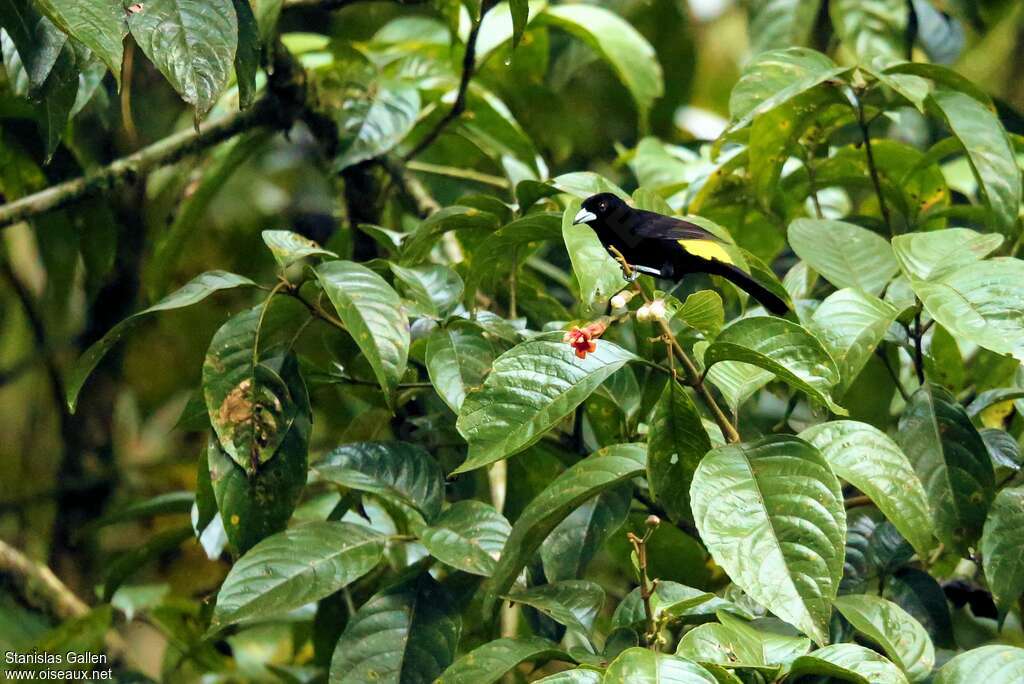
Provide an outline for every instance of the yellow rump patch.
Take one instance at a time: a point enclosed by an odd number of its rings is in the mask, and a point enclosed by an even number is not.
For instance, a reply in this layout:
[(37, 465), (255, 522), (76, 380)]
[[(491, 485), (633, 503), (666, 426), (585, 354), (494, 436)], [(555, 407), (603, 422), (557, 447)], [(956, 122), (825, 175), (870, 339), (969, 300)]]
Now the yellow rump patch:
[(735, 264), (734, 260), (722, 244), (714, 240), (702, 239), (684, 239), (677, 241), (680, 246), (689, 253), (702, 258), (715, 260), (729, 264)]

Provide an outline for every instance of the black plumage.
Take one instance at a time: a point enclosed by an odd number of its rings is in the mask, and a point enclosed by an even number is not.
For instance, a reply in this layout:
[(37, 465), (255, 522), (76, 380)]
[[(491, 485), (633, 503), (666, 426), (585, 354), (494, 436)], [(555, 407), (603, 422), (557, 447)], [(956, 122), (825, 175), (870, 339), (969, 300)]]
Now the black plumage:
[(751, 276), (734, 264), (733, 258), (717, 236), (694, 223), (649, 211), (634, 209), (613, 193), (602, 193), (586, 198), (573, 224), (585, 223), (594, 229), (605, 248), (614, 255), (617, 251), (630, 266), (640, 272), (676, 281), (681, 280), (687, 273), (705, 273), (725, 278), (750, 295), (769, 311), (781, 316), (790, 310), (785, 301), (756, 281)]

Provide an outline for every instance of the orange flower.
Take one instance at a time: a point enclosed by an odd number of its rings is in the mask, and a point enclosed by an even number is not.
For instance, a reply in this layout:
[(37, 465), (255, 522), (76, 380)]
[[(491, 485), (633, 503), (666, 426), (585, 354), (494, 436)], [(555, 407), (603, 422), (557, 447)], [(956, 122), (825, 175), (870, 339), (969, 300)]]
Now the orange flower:
[(563, 336), (563, 342), (567, 343), (574, 348), (576, 356), (581, 359), (585, 359), (586, 354), (596, 352), (596, 338), (600, 337), (607, 328), (607, 324), (602, 321), (598, 321), (585, 326), (584, 328), (574, 327)]

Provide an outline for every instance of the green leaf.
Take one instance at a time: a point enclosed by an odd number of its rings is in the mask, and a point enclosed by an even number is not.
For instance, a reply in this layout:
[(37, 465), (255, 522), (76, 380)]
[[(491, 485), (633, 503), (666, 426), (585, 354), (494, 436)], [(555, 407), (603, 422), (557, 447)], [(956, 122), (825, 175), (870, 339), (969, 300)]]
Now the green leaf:
[(380, 79), (369, 88), (365, 96), (348, 102), (340, 112), (339, 131), (341, 138), (341, 152), (333, 163), (333, 171), (339, 172), (358, 163), (388, 153), (403, 140), (413, 128), (420, 113), (421, 103), (419, 92), (415, 85), (395, 79)]
[[(264, 303), (231, 317), (213, 336), (203, 364), (203, 392), (211, 424), (224, 451), (251, 475), (274, 456), (300, 409), (297, 400), (283, 376), (287, 369), (273, 367), (264, 360), (280, 351), (276, 347), (273, 333), (281, 328), (277, 321), (277, 311), (286, 311), (280, 307), (271, 307), (272, 299)], [(296, 364), (294, 357), (289, 356), (292, 367)]]
[(944, 665), (933, 680), (934, 684), (975, 684), (980, 681), (989, 684), (1012, 684), (1024, 678), (1024, 649), (1007, 645), (995, 644), (972, 649), (953, 658)]
[(899, 270), (891, 247), (885, 239), (869, 230), (843, 221), (816, 219), (797, 219), (791, 223), (788, 229), (788, 239), (793, 250), (812, 268), (838, 288), (856, 288), (877, 296)]
[(595, 670), (580, 668), (567, 670), (536, 680), (536, 684), (600, 684), (602, 680), (602, 674)]
[(645, 469), (646, 453), (643, 444), (622, 444), (605, 448), (582, 460), (561, 474), (528, 504), (518, 518), (506, 543), (497, 567), (485, 586), (488, 606), (493, 606), (494, 597), (505, 594), (526, 564), (555, 527), (571, 512), (584, 502), (609, 488), (643, 473)]
[(1024, 398), (1024, 388), (1012, 387), (1007, 387), (983, 391), (976, 396), (966, 408), (967, 413), (971, 418), (975, 418), (988, 408), (1007, 401), (1014, 401)]
[(396, 278), (402, 285), (401, 290), (429, 315), (438, 318), (451, 312), (463, 297), (464, 287), (463, 281), (456, 271), (447, 266), (435, 264), (411, 267), (404, 267), (393, 263), (389, 265)]
[(513, 24), (513, 47), (518, 46), (528, 23), (529, 15), (529, 5), (528, 0), (509, 0), (509, 7)]
[(45, 161), (49, 163), (63, 136), (76, 101), (79, 88), (81, 60), (79, 55), (70, 42), (66, 42), (38, 95), (40, 101), (38, 119), (45, 145)]
[(750, 16), (748, 30), (751, 42), (750, 51), (755, 55), (764, 51), (785, 48), (793, 46), (807, 46), (820, 10), (820, 0), (757, 0), (750, 3), (748, 11)]
[(921, 681), (930, 674), (935, 662), (934, 646), (921, 624), (895, 603), (873, 595), (845, 595), (835, 599), (834, 605), (856, 630), (881, 646), (888, 656), (904, 671), (911, 682)]
[(197, 303), (217, 291), (243, 286), (256, 286), (253, 281), (242, 276), (222, 271), (209, 271), (198, 276), (178, 290), (161, 300), (156, 304), (132, 315), (120, 322), (95, 343), (78, 359), (67, 380), (67, 400), (70, 411), (75, 412), (78, 395), (85, 381), (106, 353), (143, 317), (153, 312), (182, 308)]
[(615, 184), (604, 177), (594, 172), (583, 171), (563, 174), (554, 178), (550, 181), (558, 190), (576, 197), (582, 200), (594, 194), (605, 192), (611, 192), (624, 199), (630, 199), (630, 195)]
[(980, 547), (986, 580), (1001, 614), (1007, 613), (1024, 591), (1024, 557), (1021, 553), (1024, 543), (1024, 487), (1005, 488), (997, 494), (985, 524)]
[(936, 89), (929, 98), (929, 104), (934, 107), (957, 139), (961, 142), (973, 173), (978, 183), (982, 200), (992, 210), (994, 226), (1005, 235), (1015, 235), (1018, 231), (1016, 226), (1021, 200), (1021, 171), (1017, 164), (1012, 145), (1002, 124), (994, 112), (968, 94), (949, 89)]
[(436, 245), (438, 237), (450, 230), (471, 230), (489, 234), (495, 232), (501, 224), (501, 219), (495, 214), (472, 207), (455, 205), (441, 209), (420, 223), (405, 239), (402, 244), (402, 263), (416, 263), (425, 259)]
[(708, 453), (697, 468), (691, 490), (691, 504), (696, 525), (713, 558), (749, 596), (820, 643), (828, 642), (828, 620), (842, 573), (846, 517), (840, 485), (823, 456), (811, 444), (790, 436), (770, 436), (753, 443), (722, 446)]
[[(30, 91), (37, 92), (42, 88), (62, 53), (67, 41), (67, 36), (53, 24), (51, 20), (41, 15), (29, 0), (3, 0), (0, 4), (0, 23), (16, 48), (16, 52), (28, 78)], [(5, 66), (11, 66), (5, 60)]]
[(936, 535), (949, 548), (964, 556), (979, 538), (994, 491), (994, 471), (984, 443), (963, 408), (947, 390), (927, 383), (913, 395), (899, 422), (899, 441), (925, 488), (930, 506)]
[(500, 680), (504, 674), (523, 662), (536, 659), (558, 659), (567, 660), (568, 656), (555, 643), (543, 638), (533, 636), (517, 638), (502, 638), (485, 644), (461, 657), (436, 680), (436, 684), (491, 684)]
[(514, 253), (519, 248), (528, 247), (533, 243), (544, 241), (561, 239), (561, 216), (554, 212), (540, 212), (525, 216), (503, 226), (488, 237), (473, 254), (467, 284), (467, 295), (472, 296), (480, 285), (507, 269), (517, 268), (518, 264), (512, 262), (509, 255)]
[(428, 522), (439, 516), (444, 498), (444, 478), (439, 463), (420, 445), (398, 441), (385, 442), (361, 442), (342, 445), (329, 453), (313, 467), (323, 479), (351, 489), (370, 493), (416, 508)]
[(729, 110), (732, 122), (729, 130), (738, 130), (750, 124), (756, 116), (771, 110), (803, 92), (821, 83), (838, 77), (849, 71), (849, 68), (839, 67), (828, 57), (814, 50), (802, 48), (790, 48), (761, 53), (748, 65), (730, 95)]
[(212, 107), (230, 79), (238, 38), (238, 24), (232, 0), (149, 0), (139, 4), (139, 10), (128, 14), (128, 27), (133, 38), (149, 59), (168, 80), (185, 101), (194, 106), (198, 117), (203, 117)]
[(939, 280), (945, 274), (981, 260), (999, 248), (1004, 238), (998, 234), (977, 232), (968, 228), (948, 228), (944, 230), (931, 230), (927, 232), (914, 232), (893, 238), (893, 251), (903, 273), (911, 280), (916, 279), (924, 281)]
[(711, 448), (711, 442), (703, 426), (700, 414), (686, 390), (673, 380), (669, 380), (654, 408), (648, 428), (648, 481), (652, 496), (665, 510), (673, 521), (692, 519), (689, 496), (693, 473), (703, 457)]
[(580, 298), (585, 306), (592, 309), (601, 306), (626, 285), (619, 265), (611, 256), (601, 243), (593, 229), (584, 224), (573, 225), (572, 221), (580, 206), (580, 202), (576, 200), (569, 203), (563, 215), (562, 233), (566, 248), (569, 254), (580, 290)]
[(512, 592), (507, 597), (511, 602), (531, 606), (560, 624), (587, 637), (606, 597), (604, 591), (597, 583), (584, 580), (566, 580)]
[(836, 474), (868, 495), (871, 499), (911, 544), (921, 557), (925, 559), (936, 543), (932, 535), (932, 524), (924, 487), (910, 462), (893, 440), (872, 425), (851, 420), (841, 420), (815, 425), (799, 435), (818, 449)]
[(603, 684), (717, 684), (716, 678), (705, 668), (685, 658), (656, 652), (643, 648), (635, 647), (627, 649), (617, 656), (609, 666), (602, 680)]
[[(771, 372), (747, 363), (732, 361), (723, 361), (708, 369), (706, 379), (721, 392), (728, 405), (734, 413), (738, 413), (740, 405), (757, 391), (771, 381), (774, 376)], [(705, 342), (700, 342), (694, 346), (695, 353), (702, 356), (709, 345)]]
[(884, 584), (883, 596), (903, 608), (924, 626), (937, 648), (956, 649), (952, 623), (946, 595), (937, 580), (926, 572), (915, 568), (903, 567), (887, 578)]
[(265, 539), (253, 547), (232, 566), (219, 591), (210, 629), (218, 629), (242, 621), (276, 616), (327, 596), (356, 580), (374, 568), (381, 559), (384, 548), (383, 538), (376, 532), (362, 526), (341, 522), (312, 522), (288, 529)]
[(853, 383), (875, 351), (899, 313), (895, 307), (874, 296), (855, 289), (842, 289), (825, 298), (811, 316), (810, 327), (822, 341), (839, 368), (841, 378), (838, 393), (845, 393)]
[(259, 29), (262, 43), (266, 45), (270, 44), (275, 32), (284, 0), (249, 0), (253, 8)]
[(493, 363), (495, 356), (494, 345), (474, 326), (453, 324), (432, 331), (427, 340), (425, 363), (430, 379), (442, 399), (457, 415), (468, 392), (481, 386)]
[(854, 682), (858, 684), (907, 684), (907, 680), (902, 671), (886, 658), (867, 648), (852, 643), (840, 643), (826, 646), (796, 659), (793, 663), (790, 672), (791, 677), (818, 675)]
[(466, 500), (457, 502), (438, 516), (430, 526), (420, 532), (420, 541), (430, 554), (442, 562), (461, 571), (488, 577), (493, 573), (502, 549), (511, 531), (511, 526), (506, 519), (491, 506), (479, 501)]
[(989, 350), (1024, 361), (1024, 260), (1008, 257), (1001, 257), (972, 263), (927, 281), (911, 279), (911, 286), (930, 315), (957, 339), (973, 342)]
[(621, 528), (626, 519), (632, 497), (632, 487), (626, 483), (605, 490), (584, 503), (569, 514), (550, 532), (540, 551), (545, 577), (550, 581), (575, 579), (583, 576), (589, 564), (605, 545), (611, 536)]
[(124, 7), (121, 0), (36, 0), (37, 7), (63, 31), (77, 40), (99, 57), (113, 74), (120, 89), (121, 65), (123, 54), (123, 39), (126, 33)]
[(832, 23), (841, 40), (861, 61), (870, 63), (873, 59), (894, 60), (903, 59), (907, 53), (907, 28), (909, 20), (909, 8), (905, 0), (834, 0), (829, 6)]
[(469, 444), (467, 459), (454, 473), (465, 472), (511, 456), (533, 444), (579, 405), (608, 377), (636, 356), (606, 340), (597, 341), (597, 350), (582, 359), (578, 358), (568, 344), (561, 341), (561, 333), (535, 337), (512, 348), (494, 360), (491, 372), (480, 389), (468, 393), (461, 407), (456, 427)]
[[(716, 609), (728, 606), (728, 602), (710, 593), (671, 581), (659, 580), (651, 597), (652, 612), (656, 621), (678, 619), (691, 615), (692, 610), (699, 607), (702, 613), (713, 615)], [(647, 619), (639, 586), (626, 596), (617, 606), (612, 618), (612, 628), (629, 628), (640, 627)]]
[(308, 396), (294, 359), (290, 357), (281, 367), (281, 375), (297, 408), (291, 427), (284, 436), (276, 453), (253, 474), (240, 467), (224, 450), (216, 438), (211, 439), (207, 451), (207, 465), (215, 499), (228, 540), (238, 553), (244, 553), (260, 540), (283, 529), (291, 517), (306, 482), (311, 415)]
[(672, 316), (672, 321), (678, 321), (701, 332), (709, 339), (714, 338), (721, 330), (724, 324), (724, 309), (721, 297), (717, 292), (710, 290), (701, 290), (687, 296), (681, 307), (678, 308)]
[(258, 24), (249, 0), (233, 0), (238, 26), (238, 42), (234, 62), (235, 73), (239, 95), (239, 108), (243, 110), (249, 108), (254, 101), (256, 89), (256, 78), (260, 63), (261, 45)]
[(646, 127), (647, 115), (654, 103), (665, 92), (662, 71), (653, 47), (633, 26), (611, 11), (592, 5), (567, 5), (549, 6), (542, 15), (545, 21), (565, 30), (583, 42), (605, 60), (630, 92), (637, 106), (642, 128)]
[[(759, 671), (769, 680), (798, 657), (807, 653), (811, 647), (810, 640), (787, 632), (768, 621), (749, 623), (726, 612), (722, 612), (718, 615), (722, 623), (711, 623), (699, 626), (684, 635), (678, 645), (676, 653), (702, 663), (715, 664), (731, 668), (747, 668)], [(767, 629), (757, 629), (758, 624)]]
[(389, 588), (369, 599), (351, 618), (337, 643), (330, 667), (330, 684), (360, 684), (371, 681), (381, 684), (400, 684), (404, 682), (432, 682), (453, 662), (461, 631), (461, 620), (452, 597), (427, 573), (417, 578)]
[(302, 259), (313, 256), (323, 256), (337, 258), (337, 254), (321, 247), (316, 242), (296, 233), (286, 230), (266, 230), (261, 233), (263, 241), (271, 252), (276, 262), (284, 270), (293, 263)]
[(800, 325), (778, 317), (749, 317), (735, 322), (724, 329), (704, 353), (703, 362), (708, 370), (721, 361), (737, 361), (753, 365), (771, 372), (797, 389), (804, 392), (836, 413), (845, 415), (847, 411), (834, 402), (830, 390), (840, 382), (840, 374), (835, 362), (819, 340)]
[(406, 369), (410, 339), (409, 329), (399, 296), (383, 278), (365, 266), (349, 261), (331, 261), (322, 264), (315, 270), (316, 276), (339, 316), (342, 323), (353, 338), (373, 370), (390, 405), (392, 395)]

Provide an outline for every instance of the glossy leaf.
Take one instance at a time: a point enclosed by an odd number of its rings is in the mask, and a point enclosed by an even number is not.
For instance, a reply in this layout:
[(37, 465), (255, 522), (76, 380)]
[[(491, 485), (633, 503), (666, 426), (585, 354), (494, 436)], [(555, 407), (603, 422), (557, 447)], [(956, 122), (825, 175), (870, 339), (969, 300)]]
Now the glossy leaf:
[(1021, 202), (1021, 173), (1005, 130), (994, 112), (969, 95), (952, 89), (938, 89), (930, 96), (930, 102), (962, 144), (980, 188), (981, 197), (992, 211), (994, 226), (1004, 234), (1016, 234), (1016, 224)]
[(647, 649), (636, 647), (624, 651), (609, 665), (602, 682), (606, 684), (717, 684), (715, 677), (706, 669), (700, 665), (683, 657), (655, 652)]
[(928, 384), (914, 393), (899, 422), (899, 441), (924, 486), (931, 510), (936, 536), (950, 548), (964, 556), (980, 536), (990, 501), (994, 493), (994, 473), (985, 445), (963, 408), (946, 389)]
[(648, 480), (652, 495), (674, 521), (692, 519), (689, 496), (693, 474), (704, 455), (711, 449), (711, 443), (703, 426), (700, 414), (686, 390), (674, 380), (670, 380), (654, 408), (648, 430)]
[(414, 85), (394, 79), (383, 79), (373, 84), (363, 98), (354, 99), (342, 110), (339, 125), (342, 151), (333, 162), (333, 168), (337, 172), (361, 162), (387, 153), (400, 143), (413, 128), (421, 109), (421, 102), (418, 89)]
[(908, 459), (893, 440), (875, 427), (857, 421), (841, 420), (815, 425), (799, 435), (818, 449), (828, 462), (835, 474), (867, 494), (871, 499), (912, 545), (921, 557), (926, 557), (936, 543), (932, 535), (932, 524), (925, 489)]
[(509, 255), (518, 249), (543, 241), (560, 240), (562, 236), (561, 227), (562, 216), (554, 212), (540, 212), (525, 216), (505, 225), (490, 235), (479, 247), (473, 255), (467, 286), (468, 294), (473, 294), (480, 283), (484, 282), (507, 269), (516, 268), (517, 264), (511, 263)]
[(585, 636), (589, 633), (605, 599), (604, 590), (596, 583), (584, 580), (564, 580), (513, 592), (506, 597), (512, 602), (530, 606), (559, 623)]
[(459, 302), (463, 295), (464, 284), (460, 276), (451, 268), (437, 264), (411, 267), (405, 267), (394, 264), (389, 264), (397, 282), (401, 284), (401, 290), (429, 315), (439, 317), (448, 314)]
[(402, 255), (404, 263), (416, 263), (422, 261), (436, 244), (438, 237), (448, 231), (470, 231), (491, 234), (501, 226), (501, 218), (492, 213), (473, 207), (456, 205), (443, 208), (422, 221), (402, 242)]
[(600, 671), (582, 668), (567, 670), (536, 680), (537, 684), (599, 684), (602, 680), (602, 675)]
[(681, 322), (690, 327), (700, 331), (709, 339), (715, 337), (720, 331), (724, 324), (724, 312), (722, 298), (717, 292), (710, 290), (702, 290), (687, 296), (681, 307), (680, 306), (673, 315), (673, 320)]
[(956, 338), (970, 341), (997, 353), (1024, 360), (1024, 265), (1024, 261), (1008, 256), (982, 261), (978, 261), (952, 271), (947, 271), (939, 278), (927, 281), (912, 279), (911, 284), (929, 314)]
[(480, 387), (493, 364), (495, 352), (493, 345), (477, 328), (470, 326), (450, 325), (433, 331), (427, 339), (425, 363), (430, 379), (442, 399), (457, 415), (468, 392)]
[(460, 409), (457, 425), (459, 431), (469, 444), (468, 458), (454, 473), (465, 472), (511, 456), (534, 443), (585, 400), (603, 381), (635, 356), (609, 341), (599, 340), (595, 351), (580, 360), (569, 345), (561, 340), (562, 333), (536, 337), (520, 344), (498, 357), (492, 365), (492, 370), (479, 390), (468, 393)]
[(420, 541), (430, 554), (442, 562), (461, 571), (486, 577), (492, 574), (512, 528), (506, 519), (491, 506), (482, 502), (467, 500), (457, 502), (438, 516), (431, 524), (420, 533)]
[(369, 599), (351, 618), (337, 643), (331, 663), (329, 681), (333, 684), (360, 684), (370, 681), (386, 684), (402, 684), (414, 682), (432, 682), (453, 662), (461, 631), (461, 620), (451, 596), (427, 573), (418, 578), (389, 588)]
[(832, 400), (831, 389), (841, 381), (835, 362), (820, 341), (802, 326), (778, 317), (751, 317), (736, 321), (724, 329), (704, 353), (704, 368), (713, 368), (714, 364), (724, 361), (737, 361), (753, 365), (771, 372), (797, 389), (803, 391), (819, 402), (829, 407), (833, 412), (845, 415), (846, 411)]
[(138, 11), (128, 13), (128, 24), (131, 35), (148, 58), (168, 80), (185, 101), (194, 106), (199, 117), (203, 117), (212, 108), (218, 97), (230, 80), (238, 38), (237, 17), (231, 0), (148, 0), (138, 4)]
[(676, 653), (703, 663), (715, 664), (731, 668), (747, 668), (757, 670), (770, 679), (798, 657), (807, 653), (811, 647), (811, 640), (774, 628), (781, 627), (781, 623), (773, 626), (770, 621), (749, 622), (727, 613), (719, 613), (720, 622), (701, 625), (686, 633), (679, 642)]
[(751, 3), (748, 10), (750, 15), (748, 31), (751, 38), (751, 51), (754, 55), (769, 50), (808, 45), (820, 7), (820, 0), (758, 0)]
[(156, 304), (125, 319), (110, 330), (97, 342), (92, 345), (78, 360), (67, 381), (67, 399), (69, 407), (73, 413), (76, 407), (79, 393), (85, 381), (106, 353), (143, 317), (151, 313), (185, 307), (197, 303), (217, 291), (244, 286), (256, 286), (253, 281), (245, 277), (223, 271), (210, 271), (195, 278), (178, 290), (161, 300)]
[(572, 221), (581, 204), (577, 201), (571, 201), (563, 214), (562, 229), (563, 238), (572, 263), (584, 305), (590, 308), (599, 307), (625, 286), (621, 268), (609, 254), (591, 228), (585, 224), (573, 225)]
[(1020, 681), (1024, 676), (1024, 649), (1007, 645), (995, 644), (972, 649), (953, 658), (940, 669), (934, 680), (934, 684), (973, 684), (977, 682), (984, 682), (988, 684), (1009, 684)]
[(1024, 543), (1024, 487), (1005, 488), (996, 495), (984, 527), (980, 548), (986, 580), (1001, 613), (1005, 614), (1015, 603), (1024, 591), (1024, 557), (1021, 553)]
[(889, 657), (904, 671), (911, 682), (921, 681), (930, 674), (935, 662), (934, 648), (930, 638), (920, 623), (897, 605), (885, 599), (872, 595), (845, 595), (835, 599), (835, 606), (856, 630), (881, 646)]
[(571, 512), (587, 500), (606, 490), (643, 473), (646, 465), (646, 452), (642, 444), (623, 444), (605, 448), (584, 459), (561, 474), (528, 504), (515, 523), (503, 550), (498, 566), (485, 587), (490, 605), (497, 596), (506, 593), (523, 568), (555, 527)]
[(252, 548), (234, 564), (219, 591), (211, 627), (217, 629), (242, 621), (278, 615), (329, 595), (367, 573), (380, 561), (385, 546), (379, 534), (362, 526), (341, 522), (315, 522), (294, 527), (267, 538)]
[(808, 265), (838, 288), (856, 288), (875, 295), (879, 294), (888, 282), (899, 270), (891, 247), (885, 239), (869, 230), (843, 221), (816, 219), (797, 219), (789, 225), (788, 238), (792, 248)]
[(891, 662), (872, 650), (855, 644), (841, 643), (826, 646), (798, 658), (793, 663), (789, 675), (795, 677), (817, 675), (863, 684), (907, 684), (907, 679), (903, 672)]
[(528, 0), (509, 0), (508, 4), (512, 19), (513, 27), (513, 46), (517, 46), (522, 38), (524, 32), (529, 18), (529, 5)]
[(390, 402), (391, 396), (406, 368), (410, 338), (408, 324), (398, 295), (382, 277), (363, 265), (348, 261), (331, 261), (320, 265), (314, 273), (337, 312), (342, 323), (353, 338), (371, 366), (382, 389)]
[[(43, 16), (36, 10), (35, 5), (27, 0), (5, 0), (0, 6), (0, 24), (16, 49), (16, 55), (26, 73), (31, 91), (38, 92), (48, 79), (67, 42), (67, 36), (53, 24), (51, 20)], [(7, 62), (10, 52), (5, 57), (5, 66), (11, 67)]]
[(41, 11), (63, 31), (83, 44), (99, 57), (113, 74), (116, 80), (120, 84), (123, 50), (122, 43), (126, 30), (122, 0), (35, 0)]
[(235, 73), (239, 97), (239, 108), (243, 110), (249, 108), (254, 102), (257, 84), (256, 79), (260, 64), (261, 46), (258, 23), (249, 0), (233, 0), (233, 5), (235, 9), (238, 28), (238, 42), (234, 60)]
[(555, 643), (540, 637), (526, 637), (497, 639), (475, 649), (460, 658), (437, 679), (435, 684), (491, 684), (522, 662), (535, 659), (567, 659), (568, 657)]
[(996, 234), (984, 234), (965, 228), (951, 228), (949, 229), (900, 235), (893, 238), (892, 247), (897, 261), (902, 271), (908, 278), (924, 280), (937, 280), (946, 274), (981, 260), (1000, 247), (1004, 240), (1003, 236)]
[(283, 270), (296, 261), (313, 256), (320, 256), (337, 258), (337, 254), (321, 247), (317, 243), (294, 232), (286, 230), (264, 230), (262, 234), (263, 241), (271, 252), (275, 260)]
[(605, 490), (576, 508), (551, 531), (541, 548), (540, 553), (545, 576), (550, 581), (567, 580), (583, 577), (589, 564), (613, 534), (619, 530), (625, 521), (629, 510), (631, 498), (631, 488), (627, 483)]
[(834, 0), (829, 6), (832, 23), (841, 40), (862, 61), (869, 62), (876, 58), (895, 60), (904, 58), (907, 52), (906, 42), (909, 8), (905, 0)]
[(896, 308), (884, 301), (862, 291), (853, 289), (843, 289), (831, 294), (822, 301), (811, 317), (810, 327), (822, 341), (839, 368), (841, 379), (840, 392), (848, 390), (880, 344), (899, 313)]
[[(716, 609), (727, 609), (728, 602), (710, 593), (671, 581), (659, 581), (651, 598), (652, 610), (656, 620), (675, 620), (687, 617), (698, 607), (703, 615), (713, 615)], [(612, 628), (633, 627), (641, 627), (647, 618), (639, 586), (626, 596), (617, 606), (612, 618)]]
[(633, 97), (643, 123), (656, 98), (663, 96), (664, 88), (662, 70), (653, 47), (647, 41), (633, 26), (611, 11), (596, 5), (568, 5), (549, 6), (544, 13), (544, 20), (565, 30), (581, 40), (605, 59)]
[(429, 522), (439, 515), (444, 497), (444, 485), (443, 474), (437, 461), (422, 446), (398, 441), (383, 442), (361, 442), (343, 445), (330, 452), (314, 465), (314, 469), (323, 479), (348, 488), (370, 493), (413, 507)]
[(697, 468), (691, 489), (691, 504), (696, 525), (713, 558), (749, 596), (820, 643), (827, 643), (830, 600), (836, 595), (843, 568), (843, 547), (846, 519), (840, 485), (823, 456), (811, 445), (793, 436), (770, 436), (753, 443), (722, 446), (708, 453)]

